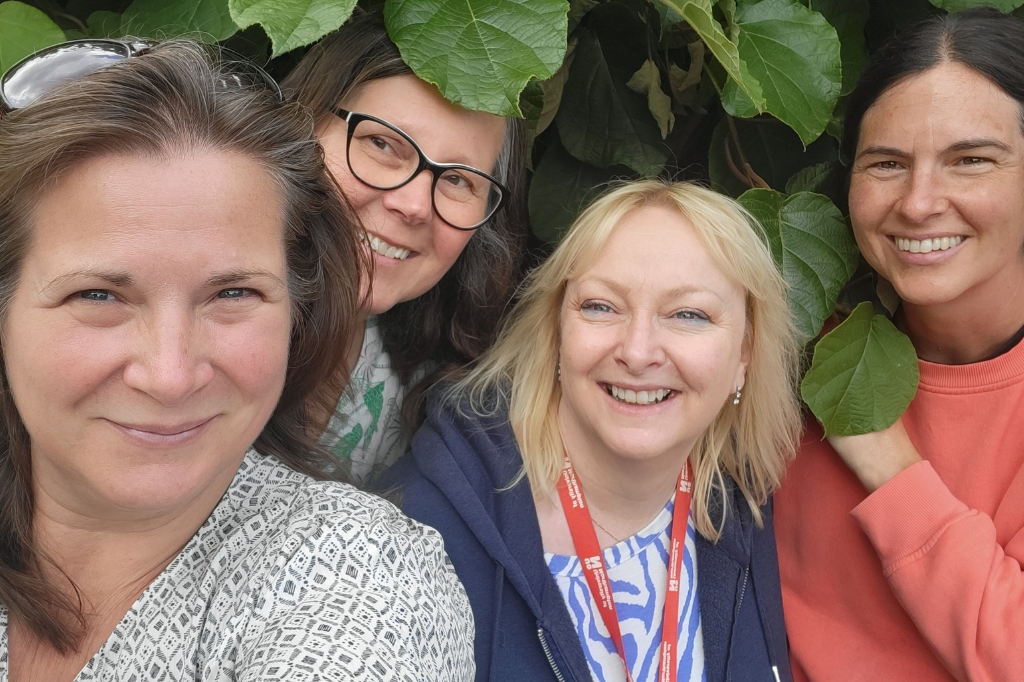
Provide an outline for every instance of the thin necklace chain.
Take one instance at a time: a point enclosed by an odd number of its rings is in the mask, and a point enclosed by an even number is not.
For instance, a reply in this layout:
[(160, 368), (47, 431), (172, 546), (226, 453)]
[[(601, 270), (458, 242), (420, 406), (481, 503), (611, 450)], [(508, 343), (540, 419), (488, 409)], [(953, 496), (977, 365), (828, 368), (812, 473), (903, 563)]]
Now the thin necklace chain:
[(591, 513), (591, 519), (595, 525), (599, 528), (615, 541), (617, 545), (624, 541), (620, 539), (609, 531), (595, 519)]

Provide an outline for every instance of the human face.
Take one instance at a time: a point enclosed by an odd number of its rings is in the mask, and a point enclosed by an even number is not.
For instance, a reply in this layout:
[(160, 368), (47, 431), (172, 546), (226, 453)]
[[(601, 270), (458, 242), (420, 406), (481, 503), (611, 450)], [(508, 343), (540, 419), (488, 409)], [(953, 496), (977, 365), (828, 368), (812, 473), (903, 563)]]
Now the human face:
[(33, 483), (37, 498), (80, 516), (107, 519), (156, 518), (181, 511), (202, 500), (213, 506), (227, 487), (245, 453), (271, 415), (282, 389), (287, 366), (290, 314), (283, 232), (283, 208), (276, 185), (259, 164), (242, 155), (218, 152), (195, 152), (167, 158), (103, 157), (82, 164), (43, 196), (33, 215), (32, 237), (3, 328), (4, 359), (15, 404), (30, 436)]
[(619, 222), (593, 266), (568, 283), (562, 306), (560, 359), (562, 396), (559, 407), (560, 428), (587, 443), (573, 458), (599, 453), (634, 460), (666, 457), (682, 461), (737, 388), (743, 385), (748, 352), (745, 340), (745, 290), (716, 266), (691, 223), (674, 209), (657, 206), (634, 209)]
[[(318, 135), (325, 152), (327, 163), (347, 198), (356, 211), (369, 238), (365, 247), (374, 259), (374, 276), (368, 312), (375, 315), (384, 312), (397, 304), (417, 298), (432, 288), (453, 265), (474, 233), (451, 228), (437, 215), (432, 206), (432, 174), (428, 171), (422, 172), (408, 184), (392, 190), (380, 190), (369, 187), (353, 176), (346, 161), (347, 125), (339, 117), (330, 115), (318, 127)], [(488, 113), (466, 110), (445, 100), (437, 89), (412, 75), (401, 75), (369, 81), (339, 104), (350, 111), (375, 116), (396, 126), (411, 136), (428, 157), (440, 163), (462, 163), (489, 173), (493, 171), (504, 140), (506, 123), (502, 118)]]
[(961, 64), (946, 63), (894, 85), (877, 99), (863, 118), (850, 184), (850, 213), (857, 241), (868, 262), (893, 285), (903, 300), (912, 306), (954, 306), (962, 312), (990, 308), (994, 302), (1006, 300), (1024, 281), (1024, 145), (1020, 105), (989, 80)]

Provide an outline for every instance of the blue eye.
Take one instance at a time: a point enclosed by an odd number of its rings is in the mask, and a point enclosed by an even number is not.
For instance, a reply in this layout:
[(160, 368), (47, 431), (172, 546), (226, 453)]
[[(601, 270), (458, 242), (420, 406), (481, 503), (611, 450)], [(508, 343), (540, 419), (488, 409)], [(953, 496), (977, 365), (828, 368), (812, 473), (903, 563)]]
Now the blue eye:
[(115, 301), (116, 299), (114, 295), (107, 290), (97, 289), (78, 291), (78, 296), (82, 299), (90, 301), (102, 302)]
[(605, 303), (596, 301), (586, 301), (580, 306), (581, 312), (592, 314), (610, 313), (614, 311), (611, 306)]
[(684, 309), (676, 312), (673, 316), (677, 319), (688, 321), (692, 321), (705, 322), (710, 320), (707, 315), (700, 311), (689, 309)]
[(244, 288), (230, 288), (222, 290), (217, 294), (217, 298), (224, 299), (235, 299), (242, 298), (249, 294), (251, 290)]

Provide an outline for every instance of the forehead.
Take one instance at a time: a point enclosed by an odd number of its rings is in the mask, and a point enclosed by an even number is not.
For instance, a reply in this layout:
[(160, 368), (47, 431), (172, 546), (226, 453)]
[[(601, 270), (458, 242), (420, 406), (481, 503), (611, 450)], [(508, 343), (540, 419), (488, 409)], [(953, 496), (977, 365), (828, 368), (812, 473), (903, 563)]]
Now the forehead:
[(352, 111), (378, 117), (396, 126), (411, 136), (428, 156), (439, 162), (458, 162), (469, 163), (472, 156), (475, 162), (469, 165), (492, 165), (497, 158), (505, 138), (506, 119), (493, 114), (465, 109), (446, 100), (435, 85), (426, 83), (411, 73), (372, 80), (362, 85), (341, 104)]
[(258, 260), (264, 268), (283, 263), (284, 212), (281, 194), (271, 175), (256, 161), (236, 152), (196, 152), (164, 157), (104, 156), (91, 159), (73, 168), (41, 196), (33, 212), (30, 246), (26, 261), (47, 270), (81, 266), (87, 260), (90, 266), (143, 264), (148, 257), (156, 264), (171, 261), (204, 267), (230, 263), (229, 267), (253, 265)]
[(646, 206), (629, 211), (616, 225), (592, 263), (572, 280), (583, 285), (593, 282), (612, 283), (617, 287), (641, 297), (652, 299), (670, 297), (685, 291), (704, 292), (725, 300), (743, 302), (744, 289), (724, 273), (708, 250), (694, 225), (676, 209), (664, 206)]
[(877, 143), (897, 147), (927, 145), (944, 146), (961, 139), (995, 137), (1005, 142), (1023, 145), (1021, 105), (987, 77), (962, 64), (948, 62), (899, 81), (884, 91), (866, 112), (861, 124), (859, 147)]

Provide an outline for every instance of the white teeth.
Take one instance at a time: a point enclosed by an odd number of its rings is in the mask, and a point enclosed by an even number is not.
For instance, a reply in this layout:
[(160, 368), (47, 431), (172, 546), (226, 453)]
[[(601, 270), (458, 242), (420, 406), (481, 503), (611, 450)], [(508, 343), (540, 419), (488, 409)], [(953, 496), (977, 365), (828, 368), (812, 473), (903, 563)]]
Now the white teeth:
[(897, 238), (896, 243), (899, 250), (914, 253), (929, 253), (933, 251), (943, 251), (958, 245), (963, 241), (963, 237), (959, 236), (945, 237), (920, 240), (916, 240)]
[(362, 233), (361, 240), (369, 246), (375, 253), (390, 258), (398, 260), (405, 260), (411, 254), (410, 250), (397, 247), (389, 244), (383, 240), (373, 235)]
[(617, 400), (631, 404), (645, 405), (658, 403), (664, 400), (672, 391), (669, 389), (661, 389), (646, 391), (635, 391), (618, 387), (610, 384), (607, 391)]

